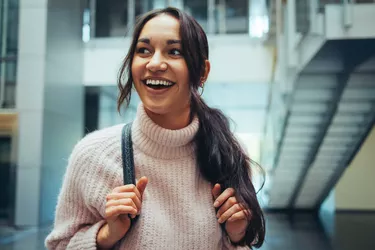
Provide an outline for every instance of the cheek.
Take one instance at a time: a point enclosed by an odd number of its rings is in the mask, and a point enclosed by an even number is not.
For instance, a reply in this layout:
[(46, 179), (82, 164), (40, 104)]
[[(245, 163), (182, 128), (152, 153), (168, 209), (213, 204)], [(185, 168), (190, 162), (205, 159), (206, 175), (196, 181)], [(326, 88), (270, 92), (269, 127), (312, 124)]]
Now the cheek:
[(185, 82), (186, 85), (189, 85), (189, 73), (188, 68), (186, 63), (184, 63), (186, 62), (182, 63), (178, 66), (179, 70), (179, 75), (181, 80)]
[(142, 73), (143, 67), (141, 63), (138, 59), (134, 59), (132, 63), (131, 69), (132, 75), (135, 81), (137, 81)]

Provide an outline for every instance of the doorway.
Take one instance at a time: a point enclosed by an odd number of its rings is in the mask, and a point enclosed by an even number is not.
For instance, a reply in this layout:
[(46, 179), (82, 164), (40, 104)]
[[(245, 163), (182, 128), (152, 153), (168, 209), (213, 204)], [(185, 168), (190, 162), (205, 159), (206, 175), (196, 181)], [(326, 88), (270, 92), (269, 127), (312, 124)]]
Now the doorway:
[(17, 114), (12, 112), (6, 112), (0, 113), (0, 191), (0, 225), (13, 226), (14, 224), (15, 202), (15, 188), (16, 180), (15, 182), (16, 170), (16, 161), (17, 141), (16, 137), (17, 125)]

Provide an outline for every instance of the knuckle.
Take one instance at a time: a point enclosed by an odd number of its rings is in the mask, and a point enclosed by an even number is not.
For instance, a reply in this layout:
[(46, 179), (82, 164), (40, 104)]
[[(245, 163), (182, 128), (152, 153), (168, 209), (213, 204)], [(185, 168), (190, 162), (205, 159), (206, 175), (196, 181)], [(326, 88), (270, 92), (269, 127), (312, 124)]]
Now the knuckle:
[(235, 197), (233, 196), (228, 199), (229, 203), (233, 205), (237, 203), (237, 201)]
[(135, 198), (136, 200), (136, 196), (137, 197), (135, 193), (133, 193), (135, 192), (131, 193), (130, 198), (134, 200)]
[(108, 208), (105, 210), (105, 218), (111, 217), (110, 216), (112, 212), (112, 209)]
[(113, 202), (112, 201), (108, 201), (108, 203), (107, 201), (105, 207), (107, 208), (112, 206)]

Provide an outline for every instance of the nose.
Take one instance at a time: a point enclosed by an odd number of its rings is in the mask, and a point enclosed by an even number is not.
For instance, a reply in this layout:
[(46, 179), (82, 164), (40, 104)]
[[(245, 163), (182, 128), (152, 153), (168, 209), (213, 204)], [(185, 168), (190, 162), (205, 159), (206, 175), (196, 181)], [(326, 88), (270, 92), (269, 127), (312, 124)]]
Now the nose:
[(167, 70), (167, 65), (164, 60), (163, 55), (162, 57), (161, 53), (154, 53), (154, 54), (151, 58), (149, 62), (147, 63), (146, 68), (150, 71), (152, 72), (165, 71)]

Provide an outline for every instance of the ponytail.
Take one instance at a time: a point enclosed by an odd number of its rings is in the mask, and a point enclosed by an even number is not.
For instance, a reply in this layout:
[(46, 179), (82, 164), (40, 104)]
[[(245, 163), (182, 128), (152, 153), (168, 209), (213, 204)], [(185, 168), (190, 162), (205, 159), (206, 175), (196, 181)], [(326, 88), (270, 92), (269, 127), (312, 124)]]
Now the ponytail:
[[(263, 213), (258, 202), (255, 189), (251, 180), (251, 171), (250, 164), (255, 164), (244, 151), (230, 130), (229, 122), (225, 115), (219, 110), (208, 107), (206, 103), (201, 98), (196, 91), (192, 91), (192, 112), (197, 114), (200, 124), (195, 140), (197, 151), (197, 161), (200, 171), (204, 178), (213, 184), (219, 183), (223, 190), (230, 187), (236, 191), (236, 196), (240, 204), (242, 204), (244, 209), (248, 209), (252, 212), (247, 218), (249, 223), (244, 240), (237, 245), (246, 245), (250, 246), (261, 247), (264, 241), (265, 233), (265, 222)], [(221, 224), (223, 230), (225, 225)]]

